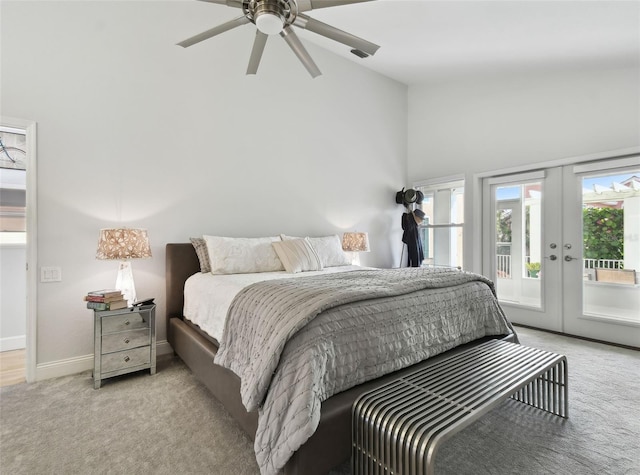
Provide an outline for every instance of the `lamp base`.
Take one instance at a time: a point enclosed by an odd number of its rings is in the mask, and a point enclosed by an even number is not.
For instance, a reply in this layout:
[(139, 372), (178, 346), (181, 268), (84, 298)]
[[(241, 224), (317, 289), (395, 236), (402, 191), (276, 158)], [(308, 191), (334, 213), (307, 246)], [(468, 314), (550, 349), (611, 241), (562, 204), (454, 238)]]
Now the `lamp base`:
[(359, 252), (351, 251), (345, 251), (345, 253), (351, 261), (351, 265), (355, 265), (359, 266), (361, 265)]
[(121, 291), (129, 306), (136, 302), (136, 293), (133, 276), (131, 262), (129, 261), (120, 261), (115, 287), (115, 288)]

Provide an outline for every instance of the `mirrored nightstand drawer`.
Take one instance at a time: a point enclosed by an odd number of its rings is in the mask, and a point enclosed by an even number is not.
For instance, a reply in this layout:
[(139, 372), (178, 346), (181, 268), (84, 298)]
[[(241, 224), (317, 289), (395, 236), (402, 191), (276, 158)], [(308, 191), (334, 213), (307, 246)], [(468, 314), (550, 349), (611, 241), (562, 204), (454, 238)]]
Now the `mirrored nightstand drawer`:
[(139, 312), (130, 312), (120, 315), (115, 315), (103, 317), (102, 322), (102, 334), (144, 328), (149, 328), (148, 315), (146, 320), (145, 317), (146, 315)]
[(136, 367), (136, 366), (147, 365), (150, 363), (150, 350), (149, 346), (146, 346), (104, 355), (102, 355), (102, 372), (105, 373)]
[(124, 332), (105, 334), (102, 338), (102, 354), (112, 353), (112, 352), (148, 345), (150, 344), (150, 329), (146, 328), (147, 329), (142, 329)]

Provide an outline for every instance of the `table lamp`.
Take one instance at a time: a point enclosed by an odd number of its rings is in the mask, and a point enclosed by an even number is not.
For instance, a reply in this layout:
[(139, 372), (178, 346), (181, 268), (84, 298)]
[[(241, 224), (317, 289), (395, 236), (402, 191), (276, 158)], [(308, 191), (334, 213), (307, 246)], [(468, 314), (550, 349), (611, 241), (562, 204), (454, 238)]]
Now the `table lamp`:
[(362, 232), (345, 232), (343, 235), (342, 244), (342, 248), (344, 251), (353, 253), (352, 256), (352, 264), (358, 265), (360, 264), (358, 252), (369, 252), (370, 250), (368, 237), (368, 233)]
[(108, 229), (101, 229), (96, 256), (97, 259), (120, 260), (115, 288), (121, 291), (129, 306), (136, 302), (136, 294), (131, 264), (130, 260), (140, 258), (151, 258), (151, 252), (146, 229), (114, 228)]

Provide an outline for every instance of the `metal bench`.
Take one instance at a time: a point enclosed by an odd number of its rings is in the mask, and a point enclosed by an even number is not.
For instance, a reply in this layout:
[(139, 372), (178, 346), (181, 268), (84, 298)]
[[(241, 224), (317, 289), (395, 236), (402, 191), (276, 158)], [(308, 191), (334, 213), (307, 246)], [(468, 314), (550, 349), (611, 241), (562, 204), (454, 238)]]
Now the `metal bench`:
[(493, 340), (466, 350), (363, 394), (353, 405), (352, 458), (352, 474), (357, 475), (374, 474), (433, 475), (435, 456), (439, 444), (483, 415), (509, 397), (564, 418), (568, 417), (568, 374), (566, 357), (545, 351), (498, 340)]

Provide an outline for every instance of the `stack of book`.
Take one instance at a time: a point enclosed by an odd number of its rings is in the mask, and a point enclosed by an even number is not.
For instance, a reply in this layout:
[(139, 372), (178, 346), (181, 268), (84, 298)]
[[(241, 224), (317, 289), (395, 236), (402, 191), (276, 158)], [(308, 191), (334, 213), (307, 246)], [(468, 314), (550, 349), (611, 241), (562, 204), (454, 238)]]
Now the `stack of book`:
[(112, 289), (106, 289), (102, 290), (90, 291), (85, 297), (85, 301), (87, 302), (87, 308), (100, 311), (121, 309), (122, 308), (126, 308), (128, 305), (121, 291)]

